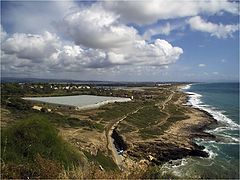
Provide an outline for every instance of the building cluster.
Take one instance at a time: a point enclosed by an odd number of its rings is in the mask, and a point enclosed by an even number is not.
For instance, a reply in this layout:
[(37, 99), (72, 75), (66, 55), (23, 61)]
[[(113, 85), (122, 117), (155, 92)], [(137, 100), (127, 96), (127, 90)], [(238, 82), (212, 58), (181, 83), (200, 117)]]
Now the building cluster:
[(22, 88), (27, 87), (31, 88), (32, 89), (40, 89), (49, 88), (55, 90), (75, 90), (86, 89), (90, 89), (91, 87), (87, 85), (81, 85), (69, 84), (71, 85), (67, 84), (29, 84), (19, 83), (19, 86), (20, 84)]

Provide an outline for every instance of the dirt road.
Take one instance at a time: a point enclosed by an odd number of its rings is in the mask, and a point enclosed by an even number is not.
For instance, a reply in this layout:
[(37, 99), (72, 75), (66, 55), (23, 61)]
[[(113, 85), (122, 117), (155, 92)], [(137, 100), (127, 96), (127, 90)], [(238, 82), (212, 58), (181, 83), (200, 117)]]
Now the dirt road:
[(113, 158), (115, 162), (118, 166), (120, 170), (126, 170), (127, 168), (127, 164), (126, 166), (125, 159), (126, 157), (123, 156), (118, 153), (116, 148), (113, 142), (114, 141), (111, 135), (112, 135), (113, 131), (118, 125), (119, 123), (125, 119), (126, 119), (126, 117), (132, 114), (136, 113), (141, 109), (143, 108), (141, 107), (134, 111), (124, 116), (120, 119), (114, 123), (110, 124), (110, 126), (108, 126), (106, 131), (105, 134), (106, 132), (107, 144), (107, 148), (112, 154)]

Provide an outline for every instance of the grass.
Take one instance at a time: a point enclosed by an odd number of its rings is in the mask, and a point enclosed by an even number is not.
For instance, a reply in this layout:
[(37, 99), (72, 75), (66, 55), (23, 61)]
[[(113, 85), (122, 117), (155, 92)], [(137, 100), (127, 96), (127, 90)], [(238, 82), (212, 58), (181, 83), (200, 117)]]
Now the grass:
[[(21, 120), (12, 126), (2, 129), (1, 144), (1, 163), (5, 164), (2, 177), (7, 178), (26, 178), (26, 176), (32, 178), (36, 178), (37, 176), (44, 178), (51, 176), (51, 174), (46, 175), (43, 177), (41, 171), (43, 171), (48, 165), (52, 167), (52, 170), (58, 172), (62, 167), (66, 168), (70, 168), (77, 165), (81, 165), (83, 161), (82, 156), (77, 150), (58, 136), (58, 132), (46, 118), (37, 116), (33, 116), (33, 117), (26, 119)], [(15, 177), (14, 174), (15, 171), (19, 173)]]
[(156, 137), (161, 134), (162, 130), (161, 128), (157, 127), (147, 127), (149, 128), (144, 128), (139, 131), (139, 132), (142, 138), (143, 137), (145, 139)]
[(130, 126), (130, 125), (124, 122), (120, 122), (118, 126), (119, 133), (122, 134), (127, 133), (133, 131), (138, 129), (133, 126)]
[(161, 130), (161, 134), (166, 130), (174, 123), (178, 121), (185, 120), (183, 119), (187, 119), (190, 117), (184, 113), (188, 112), (187, 111), (186, 109), (177, 105), (173, 104), (169, 104), (166, 106), (166, 110), (170, 115), (170, 116), (166, 121), (166, 122), (159, 127)]
[(80, 128), (84, 128), (90, 130), (96, 129), (97, 130), (100, 132), (103, 132), (105, 126), (97, 122), (95, 122), (91, 120), (83, 120), (76, 118), (70, 117), (66, 115), (62, 115), (57, 113), (47, 112), (43, 112), (31, 110), (27, 111), (20, 111), (15, 109), (11, 109), (11, 116), (13, 116), (15, 120), (16, 119), (23, 119), (30, 118), (34, 116), (36, 118), (43, 118), (47, 119), (53, 124), (58, 127), (63, 127)]
[(163, 118), (167, 115), (166, 114), (160, 111), (158, 107), (154, 105), (149, 105), (145, 106), (136, 113), (133, 114), (128, 116), (126, 119), (126, 121), (139, 128), (145, 128), (158, 123)]
[(104, 111), (97, 114), (97, 115), (91, 118), (95, 119), (93, 120), (100, 119), (103, 121), (110, 121), (114, 119), (116, 119), (125, 115), (133, 111), (142, 105), (142, 103), (140, 102), (123, 102), (121, 103), (112, 103), (114, 104), (104, 106), (99, 109), (103, 110), (105, 110)]
[(76, 128), (80, 127), (84, 127), (86, 130), (86, 128), (90, 130), (96, 129), (100, 132), (103, 132), (104, 130), (104, 125), (100, 124), (101, 123), (94, 122), (91, 120), (80, 120), (77, 118), (68, 118), (66, 122), (68, 122), (66, 123), (72, 127), (76, 127)]
[(96, 156), (95, 156), (86, 151), (84, 151), (85, 156), (87, 157), (89, 161), (96, 163), (99, 165), (101, 165), (105, 170), (110, 171), (114, 171), (118, 169), (117, 165), (115, 163), (112, 159), (112, 158), (109, 157), (105, 155), (100, 151), (99, 150)]

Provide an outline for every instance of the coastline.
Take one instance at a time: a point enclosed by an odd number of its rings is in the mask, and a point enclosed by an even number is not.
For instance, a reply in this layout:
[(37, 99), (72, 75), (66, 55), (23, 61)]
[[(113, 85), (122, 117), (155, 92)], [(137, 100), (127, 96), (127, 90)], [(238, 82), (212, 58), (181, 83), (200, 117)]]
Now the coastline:
[[(164, 172), (176, 174), (176, 176), (183, 177), (187, 174), (190, 175), (187, 177), (199, 178), (203, 177), (207, 178), (211, 177), (227, 179), (230, 177), (234, 179), (239, 179), (239, 169), (238, 171), (239, 163), (239, 134), (234, 134), (239, 132), (239, 128), (237, 114), (230, 110), (239, 106), (232, 103), (237, 101), (231, 101), (234, 97), (232, 92), (237, 93), (229, 90), (236, 87), (232, 85), (223, 86), (220, 82), (219, 84), (206, 84), (198, 84), (190, 89), (184, 90), (186, 97), (186, 106), (195, 110), (203, 113), (214, 121), (213, 123), (202, 127), (201, 131), (205, 132), (213, 136), (212, 138), (199, 136), (199, 134), (192, 139), (196, 144), (204, 147), (204, 151), (208, 152), (209, 156), (208, 158), (199, 158), (189, 157), (180, 159), (175, 161), (171, 161), (166, 163), (161, 167)], [(224, 106), (226, 101), (231, 102), (233, 107)], [(225, 86), (228, 91), (223, 93), (221, 91), (223, 88), (225, 91)], [(213, 95), (215, 92), (219, 92), (219, 94)]]
[[(150, 141), (134, 142), (130, 146), (134, 147), (127, 151), (128, 155), (138, 158), (142, 159), (143, 158), (147, 160), (151, 164), (163, 165), (165, 163), (170, 162), (174, 160), (182, 159), (188, 157), (194, 157), (194, 156), (207, 158), (211, 156), (209, 152), (206, 151), (206, 147), (197, 144), (195, 140), (199, 138), (212, 141), (216, 141), (216, 136), (204, 131), (212, 125), (217, 125), (217, 121), (209, 113), (199, 109), (192, 106), (187, 105), (189, 95), (181, 90), (182, 86), (178, 86), (177, 88), (173, 93), (179, 92), (181, 94), (181, 98), (176, 102), (175, 102), (178, 106), (186, 108), (188, 110), (185, 114), (189, 116), (189, 118), (182, 120), (177, 121), (170, 126), (168, 130), (164, 131), (164, 133), (157, 138)], [(128, 139), (125, 136), (124, 139)]]

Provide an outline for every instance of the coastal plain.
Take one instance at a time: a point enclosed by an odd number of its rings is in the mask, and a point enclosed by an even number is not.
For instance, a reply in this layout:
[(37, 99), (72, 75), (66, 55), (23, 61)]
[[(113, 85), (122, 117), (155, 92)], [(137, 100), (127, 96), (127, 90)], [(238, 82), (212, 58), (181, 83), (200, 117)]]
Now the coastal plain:
[[(168, 84), (162, 85), (134, 87), (114, 88), (91, 88), (91, 94), (90, 90), (71, 93), (80, 95), (84, 94), (127, 97), (132, 98), (132, 100), (127, 102), (116, 102), (104, 105), (97, 108), (85, 109), (77, 109), (69, 106), (50, 104), (42, 102), (36, 102), (22, 100), (28, 108), (23, 110), (19, 110), (15, 102), (3, 92), (3, 101), (1, 109), (1, 123), (2, 129), (5, 129), (22, 119), (34, 116), (45, 117), (57, 130), (59, 136), (73, 147), (82, 156), (81, 165), (75, 165), (75, 170), (78, 167), (89, 167), (93, 164), (98, 167), (97, 171), (108, 172), (122, 172), (115, 175), (121, 178), (142, 177), (149, 177), (142, 174), (138, 176), (132, 174), (134, 170), (138, 169), (145, 173), (149, 168), (159, 166), (169, 161), (191, 156), (208, 157), (208, 153), (204, 151), (204, 147), (197, 145), (194, 141), (195, 138), (215, 139), (214, 136), (203, 131), (209, 126), (217, 123), (210, 115), (186, 105), (188, 97), (181, 89), (187, 84), (177, 84)], [(27, 92), (17, 96), (36, 96), (47, 95), (44, 93), (32, 93)], [(95, 176), (93, 177), (106, 178), (112, 177), (107, 173), (103, 176)], [(66, 92), (57, 91), (58, 95), (66, 95)], [(47, 94), (49, 96), (56, 95), (56, 91)], [(64, 177), (70, 178), (73, 176), (66, 173)], [(83, 174), (79, 175), (82, 178), (88, 176)], [(57, 177), (63, 177), (62, 171)], [(32, 107), (40, 107), (40, 109), (32, 109)], [(8, 160), (5, 160), (6, 165)], [(7, 88), (3, 86), (2, 89)]]

